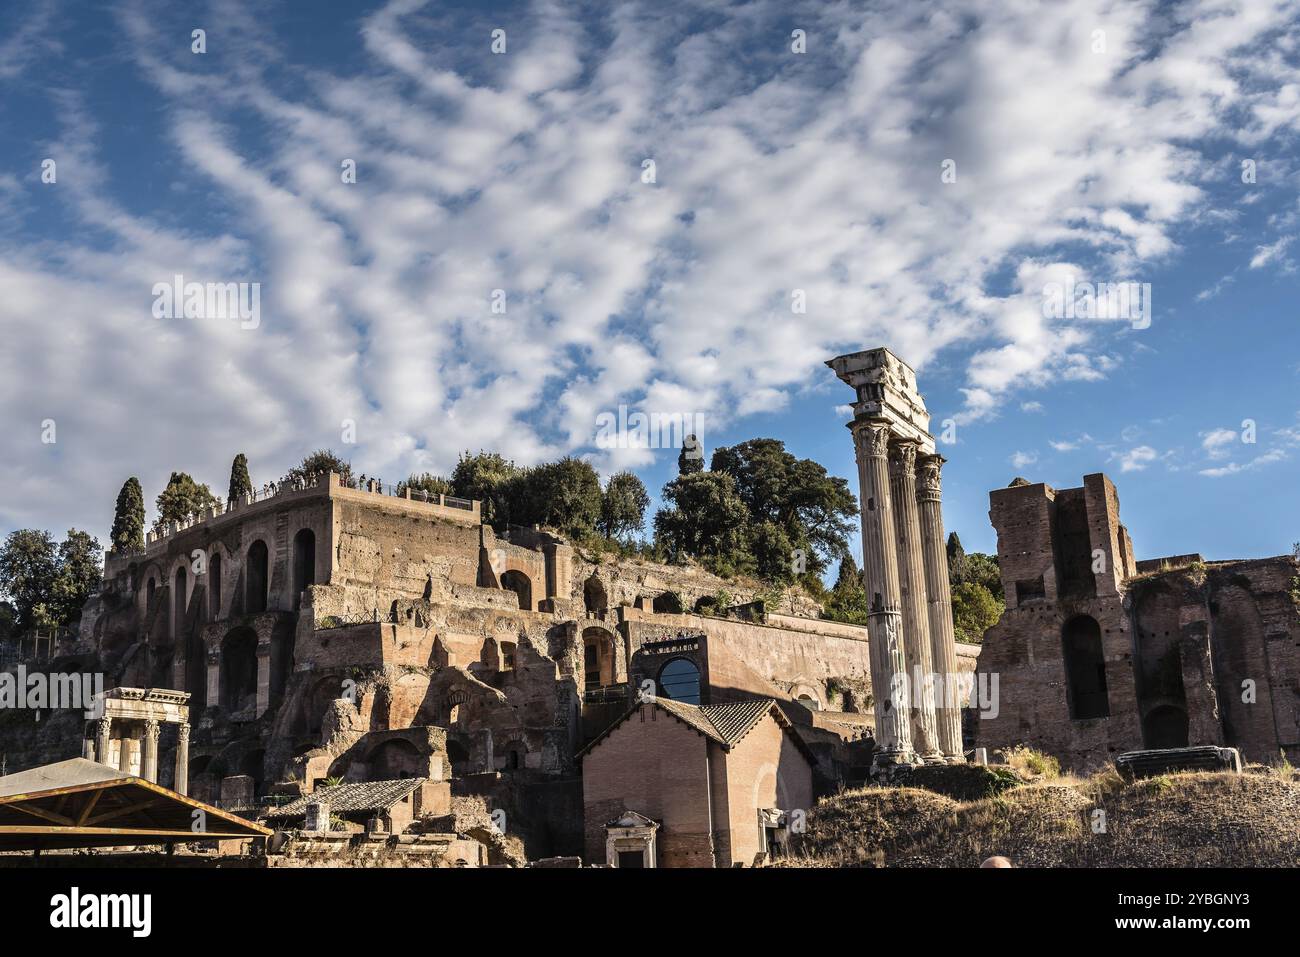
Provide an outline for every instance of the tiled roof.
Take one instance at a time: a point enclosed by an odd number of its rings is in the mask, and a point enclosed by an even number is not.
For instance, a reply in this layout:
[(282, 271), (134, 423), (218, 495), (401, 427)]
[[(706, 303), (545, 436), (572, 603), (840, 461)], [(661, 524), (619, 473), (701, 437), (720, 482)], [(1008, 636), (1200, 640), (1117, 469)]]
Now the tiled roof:
[(307, 805), (319, 800), (327, 803), (332, 814), (345, 814), (387, 810), (414, 792), (426, 780), (422, 778), (409, 778), (397, 780), (346, 783), (317, 789), (314, 793), (273, 809), (266, 814), (269, 819), (298, 817), (305, 816)]
[(654, 704), (691, 726), (701, 733), (728, 748), (741, 740), (775, 704), (773, 699), (757, 699), (702, 707), (656, 696)]

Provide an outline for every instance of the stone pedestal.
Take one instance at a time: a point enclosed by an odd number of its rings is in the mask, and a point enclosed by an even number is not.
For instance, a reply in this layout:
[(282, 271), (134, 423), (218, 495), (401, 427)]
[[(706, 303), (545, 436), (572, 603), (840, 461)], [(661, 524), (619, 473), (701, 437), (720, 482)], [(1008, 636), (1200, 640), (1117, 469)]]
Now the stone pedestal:
[(937, 705), (939, 744), (947, 760), (956, 764), (965, 761), (961, 733), (961, 708), (965, 705), (956, 693), (958, 685), (951, 597), (941, 503), (941, 484), (940, 471), (945, 459), (937, 454), (922, 457), (919, 464), (917, 497), (928, 608), (933, 665), (943, 680), (943, 694)]
[(944, 755), (940, 748), (937, 724), (927, 590), (922, 559), (922, 539), (917, 508), (915, 472), (917, 443), (905, 441), (891, 446), (889, 462), (902, 606), (902, 619), (910, 700), (909, 715), (913, 744), (917, 753), (928, 763), (943, 763)]
[(853, 430), (860, 476), (864, 581), (869, 613), (868, 624), (875, 720), (876, 760), (877, 765), (906, 764), (916, 761), (911, 739), (899, 578), (894, 544), (896, 537), (890, 494), (889, 470), (887, 460), (890, 432), (887, 423), (856, 422)]

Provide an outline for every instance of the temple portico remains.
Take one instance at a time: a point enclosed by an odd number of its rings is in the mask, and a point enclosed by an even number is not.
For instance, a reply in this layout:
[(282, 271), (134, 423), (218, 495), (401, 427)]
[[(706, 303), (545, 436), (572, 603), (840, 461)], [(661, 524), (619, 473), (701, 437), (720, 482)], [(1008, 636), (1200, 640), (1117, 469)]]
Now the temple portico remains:
[[(947, 681), (957, 670), (941, 503), (941, 469), (945, 460), (936, 451), (923, 398), (917, 390), (915, 371), (886, 348), (881, 348), (840, 356), (827, 362), (841, 380), (855, 388), (854, 417), (850, 423), (859, 471), (864, 586), (867, 594), (878, 769), (920, 763), (961, 762), (964, 758), (959, 707), (943, 707), (927, 677), (937, 673)], [(910, 684), (921, 688), (920, 696), (910, 694)]]
[(171, 724), (177, 727), (173, 790), (186, 795), (189, 757), (189, 693), (172, 690), (117, 687), (97, 698), (95, 710), (99, 716), (88, 722), (83, 742), (83, 757), (159, 784), (159, 765), (160, 743), (164, 727)]

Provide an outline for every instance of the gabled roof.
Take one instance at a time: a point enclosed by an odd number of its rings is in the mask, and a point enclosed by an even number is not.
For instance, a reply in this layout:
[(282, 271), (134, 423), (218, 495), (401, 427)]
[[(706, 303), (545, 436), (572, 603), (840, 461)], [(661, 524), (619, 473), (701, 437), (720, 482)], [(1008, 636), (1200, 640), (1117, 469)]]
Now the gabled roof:
[(386, 811), (413, 793), (425, 782), (426, 778), (408, 778), (394, 780), (367, 782), (354, 782), (319, 788), (312, 793), (269, 811), (266, 817), (270, 819), (305, 817), (308, 804), (321, 800), (327, 804), (332, 814), (347, 814)]
[(644, 706), (654, 706), (680, 720), (729, 751), (737, 744), (768, 714), (790, 735), (801, 752), (815, 766), (816, 760), (773, 698), (750, 699), (703, 707), (656, 696), (635, 704), (623, 715), (577, 753), (576, 758), (581, 759)]
[(623, 828), (642, 827), (659, 828), (659, 823), (638, 812), (626, 809), (620, 817), (607, 823), (605, 828)]
[[(84, 758), (75, 758), (0, 778), (0, 850), (165, 844), (203, 840), (249, 838), (269, 835), (271, 831), (257, 824), (164, 787)], [(202, 822), (202, 830), (194, 830), (195, 821)]]

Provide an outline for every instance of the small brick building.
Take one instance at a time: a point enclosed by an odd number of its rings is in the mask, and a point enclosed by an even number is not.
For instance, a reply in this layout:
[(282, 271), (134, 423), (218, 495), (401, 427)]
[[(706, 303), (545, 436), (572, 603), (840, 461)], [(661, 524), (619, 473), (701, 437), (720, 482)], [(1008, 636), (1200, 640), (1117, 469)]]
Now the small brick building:
[(659, 697), (637, 705), (582, 751), (586, 861), (618, 867), (746, 867), (783, 846), (791, 824), (810, 808), (814, 799), (813, 758), (773, 699), (748, 700), (702, 707)]

